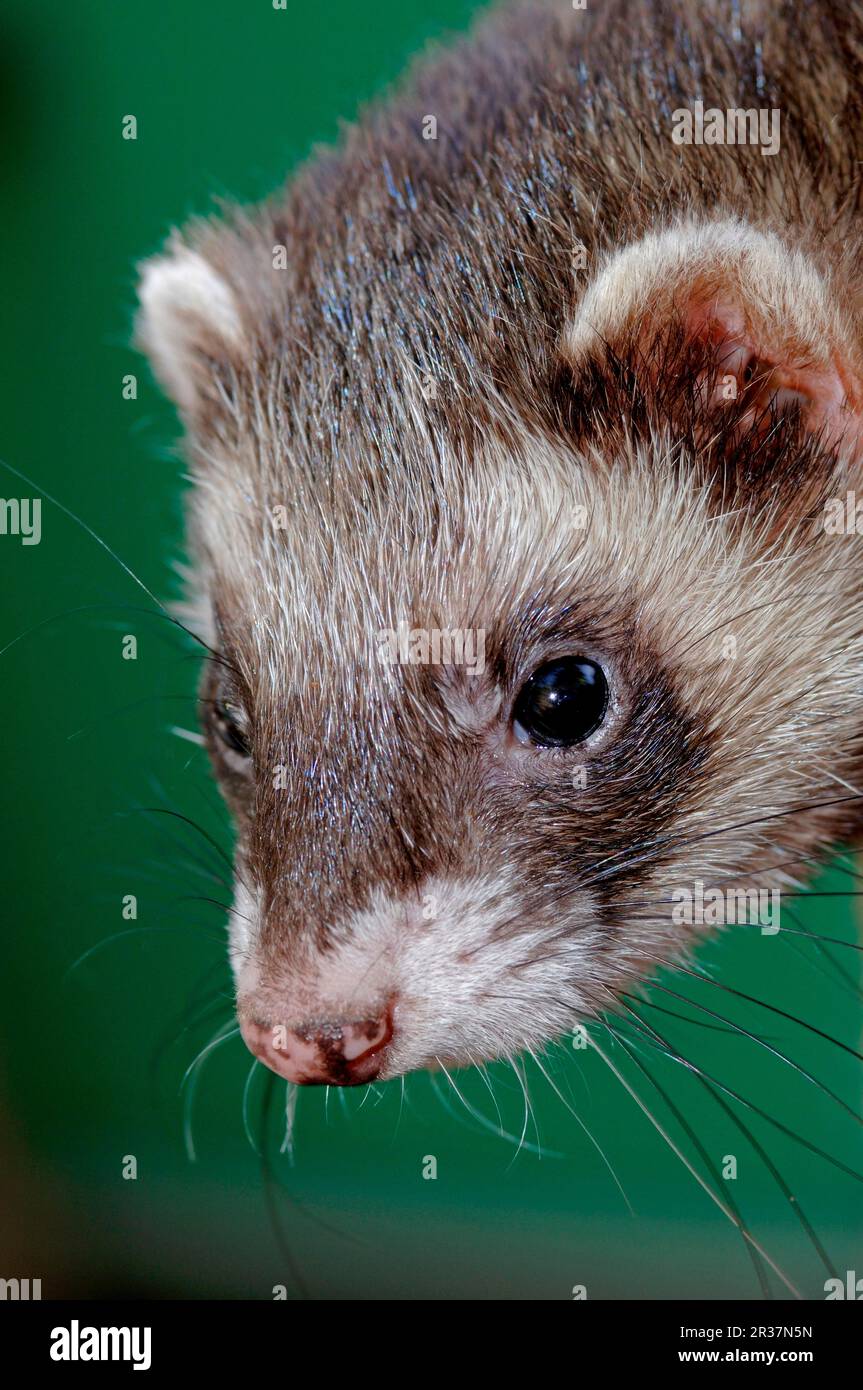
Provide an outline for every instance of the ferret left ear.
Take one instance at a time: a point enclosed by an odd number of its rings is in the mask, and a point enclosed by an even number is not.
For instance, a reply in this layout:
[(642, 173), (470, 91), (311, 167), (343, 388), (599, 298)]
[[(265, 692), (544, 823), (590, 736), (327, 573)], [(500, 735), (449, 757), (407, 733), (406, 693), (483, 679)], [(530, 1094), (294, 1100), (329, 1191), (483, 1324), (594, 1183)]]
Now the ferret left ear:
[(216, 377), (219, 367), (241, 359), (248, 347), (239, 308), (232, 288), (204, 256), (188, 247), (175, 235), (164, 254), (142, 263), (139, 290), (140, 308), (136, 323), (136, 340), (149, 357), (155, 373), (169, 395), (185, 415), (194, 416), (208, 400), (217, 400)]
[(609, 349), (620, 359), (635, 363), (644, 387), (661, 386), (664, 400), (669, 398), (669, 382), (657, 380), (667, 360), (662, 348), (672, 339), (693, 350), (688, 356), (704, 365), (699, 380), (707, 426), (715, 428), (719, 411), (735, 402), (734, 418), (737, 429), (798, 406), (806, 424), (833, 445), (850, 442), (857, 449), (863, 440), (863, 369), (852, 330), (823, 276), (805, 255), (784, 245), (778, 237), (735, 222), (682, 225), (644, 238), (612, 256), (589, 285), (562, 339), (562, 353), (576, 370), (592, 355)]

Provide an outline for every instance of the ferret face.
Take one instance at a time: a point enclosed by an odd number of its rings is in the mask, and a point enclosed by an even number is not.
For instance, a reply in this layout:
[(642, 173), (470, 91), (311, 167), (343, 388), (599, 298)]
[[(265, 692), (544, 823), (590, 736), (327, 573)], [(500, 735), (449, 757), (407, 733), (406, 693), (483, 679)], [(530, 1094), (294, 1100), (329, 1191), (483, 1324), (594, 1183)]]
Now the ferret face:
[[(243, 1028), (252, 1045), (296, 1079), (360, 1079), (540, 1045), (595, 1005), (638, 950), (635, 934), (619, 942), (618, 900), (643, 879), (627, 870), (631, 849), (672, 816), (688, 781), (699, 776), (709, 739), (699, 735), (659, 657), (660, 636), (646, 616), (637, 635), (637, 599), (609, 554), (571, 524), (591, 504), (601, 535), (619, 503), (613, 496), (589, 504), (582, 489), (567, 484), (569, 461), (535, 445), (522, 473), (503, 455), (466, 483), (446, 519), (407, 511), (399, 494), (381, 500), (375, 521), (348, 512), (338, 530), (303, 531), (301, 591), (276, 568), (252, 589), (236, 574), (230, 586), (232, 621), (218, 646), (231, 668), (213, 663), (206, 684), (211, 750), (241, 827), (231, 943)], [(344, 1035), (345, 1022), (356, 1032), (361, 1061), (340, 1071), (342, 1048), (322, 1049), (315, 1035)], [(267, 1050), (279, 1022), (286, 1064)], [(387, 1039), (386, 1055), (360, 1048), (366, 1037)], [(633, 550), (632, 571), (645, 566), (645, 551)], [(356, 549), (364, 525), (375, 544)]]
[[(777, 282), (800, 271), (775, 243), (737, 228), (682, 228), (605, 266), (562, 335), (546, 428), (524, 421), (469, 448), (435, 436), (391, 442), (389, 463), (367, 440), (347, 439), (324, 477), (280, 425), (274, 389), (255, 366), (252, 386), (220, 392), (226, 414), (216, 430), (200, 402), (205, 358), (259, 353), (227, 288), (194, 252), (154, 264), (142, 291), (149, 351), (190, 420), (198, 480), (191, 519), (207, 639), (214, 650), (203, 689), (209, 751), (237, 823), (236, 884), (229, 939), (243, 1036), (256, 1056), (291, 1081), (351, 1084), (427, 1067), (466, 1064), (543, 1045), (615, 1002), (616, 994), (689, 945), (699, 929), (676, 920), (675, 899), (698, 883), (740, 889), (796, 883), (814, 854), (849, 825), (860, 764), (863, 649), (846, 538), (824, 529), (824, 502), (854, 486), (858, 378), (841, 323), (814, 271), (804, 316), (774, 323)], [(668, 309), (646, 334), (638, 296)], [(726, 265), (718, 284), (704, 267)]]

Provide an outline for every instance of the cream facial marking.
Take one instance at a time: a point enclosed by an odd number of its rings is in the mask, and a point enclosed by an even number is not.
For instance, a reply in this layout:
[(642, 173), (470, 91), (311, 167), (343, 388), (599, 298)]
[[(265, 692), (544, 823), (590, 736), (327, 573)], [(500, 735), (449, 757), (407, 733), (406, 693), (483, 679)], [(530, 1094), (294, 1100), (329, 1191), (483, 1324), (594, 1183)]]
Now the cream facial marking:
[[(495, 1034), (503, 1051), (514, 1045), (538, 1045), (544, 1027), (566, 1028), (587, 1001), (575, 981), (592, 976), (591, 956), (602, 939), (591, 924), (592, 902), (587, 893), (573, 911), (584, 927), (579, 940), (561, 943), (558, 923), (551, 921), (537, 931), (535, 923), (513, 923), (508, 908), (513, 889), (512, 875), (502, 874), (497, 880), (428, 880), (415, 901), (394, 901), (377, 894), (372, 907), (333, 927), (331, 947), (323, 954), (294, 961), (286, 970), (283, 963), (246, 965), (238, 978), (238, 1007), (243, 1034), (252, 1051), (287, 1080), (355, 1084), (460, 1057), (465, 1049), (482, 1049)], [(552, 974), (545, 952), (568, 960), (574, 981), (552, 1002), (544, 998)], [(507, 981), (517, 977), (520, 991), (536, 1000), (529, 1020), (514, 1018), (506, 1006)]]

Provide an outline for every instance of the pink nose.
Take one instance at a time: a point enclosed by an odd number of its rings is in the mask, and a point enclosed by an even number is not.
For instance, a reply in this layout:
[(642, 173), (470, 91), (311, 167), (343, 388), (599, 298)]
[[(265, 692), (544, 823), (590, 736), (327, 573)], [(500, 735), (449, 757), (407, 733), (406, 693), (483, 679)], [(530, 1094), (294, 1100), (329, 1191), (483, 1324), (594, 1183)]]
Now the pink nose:
[(279, 1076), (300, 1084), (358, 1085), (373, 1080), (379, 1075), (387, 1048), (393, 1036), (392, 1009), (388, 1009), (375, 1019), (346, 1023), (322, 1023), (300, 1028), (290, 1028), (277, 1024), (267, 1026), (254, 1021), (241, 1021), (241, 1032), (250, 1051)]

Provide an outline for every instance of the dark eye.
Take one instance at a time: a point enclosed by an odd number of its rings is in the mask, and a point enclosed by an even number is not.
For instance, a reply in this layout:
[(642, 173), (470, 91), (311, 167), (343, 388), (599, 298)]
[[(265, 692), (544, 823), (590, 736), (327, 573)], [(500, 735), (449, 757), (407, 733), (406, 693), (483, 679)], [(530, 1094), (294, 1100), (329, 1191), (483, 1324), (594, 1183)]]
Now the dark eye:
[(216, 701), (213, 706), (215, 731), (220, 740), (227, 749), (245, 759), (250, 758), (250, 747), (243, 713), (239, 707), (227, 701)]
[(513, 710), (513, 731), (521, 742), (547, 747), (565, 747), (581, 743), (601, 725), (607, 709), (609, 698), (608, 684), (600, 665), (586, 657), (572, 656), (550, 661), (539, 667), (522, 688)]

